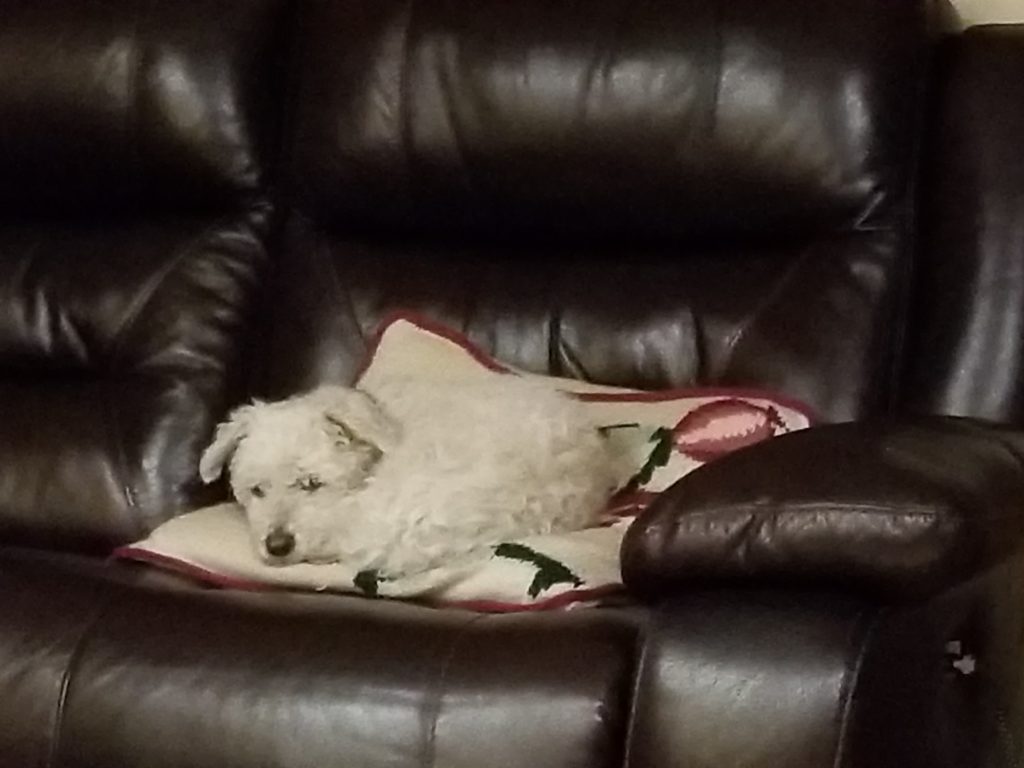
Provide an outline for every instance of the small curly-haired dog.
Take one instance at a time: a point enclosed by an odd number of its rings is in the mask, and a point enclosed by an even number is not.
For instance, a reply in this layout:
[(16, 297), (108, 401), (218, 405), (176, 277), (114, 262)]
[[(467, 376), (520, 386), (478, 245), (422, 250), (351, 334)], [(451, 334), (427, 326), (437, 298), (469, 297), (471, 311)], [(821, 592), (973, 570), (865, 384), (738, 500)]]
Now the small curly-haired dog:
[(269, 564), (342, 561), (359, 570), (374, 569), (387, 576), (410, 575), (507, 540), (536, 534), (580, 529), (595, 524), (622, 476), (614, 451), (574, 398), (515, 375), (496, 375), (480, 382), (440, 384), (399, 378), (379, 385), (372, 396), (358, 389), (328, 386), (279, 402), (245, 405), (232, 412), (200, 459), (200, 475), (205, 482), (213, 482), (228, 464), (233, 494), (245, 510), (258, 555)]

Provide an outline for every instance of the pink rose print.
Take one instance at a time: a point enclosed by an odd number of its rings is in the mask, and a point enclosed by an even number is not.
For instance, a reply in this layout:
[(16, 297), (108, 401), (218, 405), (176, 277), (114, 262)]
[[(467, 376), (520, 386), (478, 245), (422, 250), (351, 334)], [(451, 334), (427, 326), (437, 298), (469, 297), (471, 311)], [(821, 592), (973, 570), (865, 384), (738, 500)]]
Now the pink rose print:
[(755, 444), (786, 430), (786, 426), (776, 410), (769, 406), (760, 406), (741, 399), (726, 399), (715, 401), (699, 406), (684, 416), (672, 430), (673, 444), (677, 451), (696, 461), (706, 462), (736, 450)]

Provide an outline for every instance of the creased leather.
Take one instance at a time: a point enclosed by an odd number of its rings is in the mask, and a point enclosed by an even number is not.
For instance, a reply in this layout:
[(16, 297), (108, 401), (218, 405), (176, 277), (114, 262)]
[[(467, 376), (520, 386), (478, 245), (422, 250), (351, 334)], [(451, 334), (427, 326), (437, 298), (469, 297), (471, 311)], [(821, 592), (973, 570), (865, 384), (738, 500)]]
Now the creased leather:
[(5, 0), (0, 16), (0, 204), (6, 214), (15, 209), (32, 216), (41, 210), (77, 213), (159, 207), (174, 210), (207, 210), (258, 191), (264, 179), (275, 122), (265, 119), (277, 76), (269, 46), (279, 46), (283, 4), (278, 0), (210, 0), (193, 9), (184, 4), (123, 0)]
[[(497, 616), (332, 595), (260, 594), (199, 589), (178, 578), (135, 579), (136, 568), (122, 564), (105, 567), (94, 559), (0, 551), (0, 692), (0, 742), (5, 748), (0, 764), (13, 765), (6, 757), (27, 758), (21, 765), (45, 764), (39, 756), (52, 754), (53, 764), (73, 768), (146, 765), (155, 768), (246, 768), (259, 765), (286, 768), (501, 765), (513, 768), (613, 768), (621, 763), (638, 622), (626, 612), (613, 610)], [(54, 735), (48, 716), (60, 694), (65, 677), (60, 732)], [(96, 606), (103, 612), (91, 624)]]
[(907, 372), (902, 391), (903, 409), (984, 418), (1024, 425), (1024, 194), (1024, 154), (1020, 149), (1024, 123), (1024, 25), (974, 28), (946, 43), (941, 52), (935, 110), (927, 125), (928, 148), (922, 170), (921, 241)]
[(302, 5), (290, 152), (290, 177), (306, 208), (347, 228), (526, 239), (624, 237), (628, 243), (692, 235), (728, 239), (891, 227), (902, 206), (912, 137), (926, 21), (923, 5), (915, 0), (825, 1), (800, 5), (801, 24), (794, 25), (790, 0), (676, 1), (596, 0), (590, 3), (486, 0), (377, 0), (335, 0)]
[(350, 381), (378, 319), (395, 309), (412, 309), (464, 330), (489, 353), (530, 370), (626, 386), (758, 385), (804, 400), (829, 421), (879, 414), (890, 406), (909, 274), (909, 192), (929, 30), (925, 6), (912, 0), (815, 3), (802, 8), (808, 35), (794, 27), (792, 4), (781, 0), (729, 2), (524, 2), (345, 0), (300, 5), (284, 178), (296, 209), (269, 306), (266, 394), (277, 396), (324, 381)]
[(715, 461), (679, 481), (643, 512), (624, 539), (622, 549), (623, 577), (633, 592), (651, 598), (709, 584), (828, 585), (899, 598), (914, 598), (938, 592), (986, 570), (1024, 546), (1024, 435), (1000, 427), (967, 420), (937, 419), (901, 424), (855, 423), (815, 428), (779, 438)]
[(226, 406), (238, 398), (246, 380), (243, 358), (256, 292), (267, 262), (266, 242), (270, 209), (262, 203), (247, 211), (214, 218), (184, 218), (52, 225), (45, 230), (0, 224), (0, 538), (1, 542), (100, 552), (135, 539), (171, 516), (209, 497), (196, 476), (197, 457)]

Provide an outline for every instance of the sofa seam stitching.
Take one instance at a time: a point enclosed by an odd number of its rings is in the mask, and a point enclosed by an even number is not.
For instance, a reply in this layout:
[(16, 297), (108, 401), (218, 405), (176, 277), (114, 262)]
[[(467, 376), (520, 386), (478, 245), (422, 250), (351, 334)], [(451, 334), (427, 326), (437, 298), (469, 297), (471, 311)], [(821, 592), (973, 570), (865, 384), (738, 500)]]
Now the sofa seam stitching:
[[(847, 505), (839, 503), (832, 505), (811, 505), (776, 508), (768, 508), (749, 505), (739, 505), (723, 507), (716, 510), (685, 511), (672, 515), (671, 519), (677, 526), (686, 519), (707, 519), (729, 514), (746, 513), (762, 517), (772, 515), (787, 516), (810, 516), (826, 513), (842, 513), (865, 517), (869, 516), (893, 518), (905, 518), (939, 520), (946, 518), (948, 513), (923, 508), (895, 509), (885, 505)], [(969, 525), (979, 525), (979, 519), (982, 523), (1020, 518), (1021, 512), (1001, 512), (972, 517), (958, 517), (959, 522)], [(652, 527), (658, 527), (656, 522)]]
[[(108, 395), (104, 399), (104, 405), (109, 417), (111, 436), (116, 457), (119, 489), (127, 506), (125, 510), (130, 528), (134, 528), (137, 534), (145, 534), (147, 526), (137, 515), (138, 501), (134, 486), (128, 471), (128, 463), (119, 410), (114, 398)], [(116, 389), (120, 392), (123, 383), (119, 382)], [(118, 397), (117, 402), (122, 398)]]
[(85, 645), (97, 628), (100, 621), (111, 601), (112, 594), (98, 599), (77, 637), (61, 676), (57, 706), (51, 729), (50, 745), (45, 764), (47, 768), (55, 768), (60, 753), (68, 698), (76, 668), (80, 662)]
[(903, 257), (894, 270), (899, 276), (899, 283), (896, 287), (893, 314), (897, 315), (892, 338), (892, 355), (885, 394), (886, 400), (884, 407), (887, 413), (897, 413), (905, 403), (903, 397), (907, 379), (913, 367), (907, 356), (913, 352), (915, 339), (910, 328), (919, 298), (920, 288), (918, 271), (924, 240), (921, 230), (924, 222), (921, 177), (928, 152), (925, 128), (932, 106), (931, 102), (935, 66), (938, 59), (938, 45), (930, 33), (933, 23), (938, 25), (936, 8), (937, 3), (920, 7), (924, 17), (924, 41), (919, 41), (920, 49), (914, 53), (913, 67), (918, 77), (913, 87), (911, 104), (905, 108), (909, 114), (909, 135), (905, 141), (908, 158), (898, 221), (890, 225), (900, 241)]
[[(890, 505), (825, 503), (820, 504), (786, 505), (781, 507), (768, 507), (753, 505), (734, 505), (722, 506), (715, 510), (705, 510), (685, 511), (673, 516), (674, 519), (685, 518), (707, 518), (734, 513), (748, 513), (760, 515), (775, 514), (806, 515), (808, 516), (828, 512), (843, 512), (856, 515), (884, 515), (894, 517), (937, 518), (946, 517), (943, 513), (924, 507), (909, 507), (905, 509), (895, 509)], [(985, 516), (987, 520), (997, 517), (1018, 517), (1017, 513), (1008, 513), (1004, 515)]]
[(399, 102), (398, 125), (403, 169), (407, 186), (408, 201), (413, 201), (420, 196), (415, 182), (417, 174), (414, 166), (413, 133), (414, 129), (411, 121), (410, 92), (409, 86), (413, 27), (415, 22), (416, 0), (407, 0), (403, 12), (406, 17), (401, 46), (401, 56), (398, 86)]
[(449, 669), (464, 636), (469, 627), (485, 618), (486, 614), (479, 614), (469, 618), (461, 624), (449, 645), (433, 688), (433, 694), (429, 703), (430, 709), (430, 724), (423, 750), (423, 765), (433, 768), (436, 764), (436, 738), (437, 726), (441, 708), (441, 700), (446, 686)]
[(342, 306), (345, 313), (349, 316), (362, 344), (364, 357), (369, 351), (368, 339), (354, 302), (351, 292), (343, 287), (338, 259), (332, 259), (323, 242), (323, 238), (316, 234), (317, 242), (314, 247), (314, 269), (324, 274), (327, 280), (331, 285), (338, 304)]
[(208, 243), (212, 234), (224, 224), (225, 217), (216, 217), (213, 221), (198, 232), (174, 256), (147, 281), (147, 285), (141, 291), (142, 295), (132, 304), (118, 328), (111, 337), (108, 348), (111, 365), (117, 367), (122, 361), (122, 351), (126, 339), (136, 327), (142, 316), (150, 307), (152, 303), (167, 281), (188, 258), (198, 253), (201, 244)]
[(747, 314), (727, 338), (723, 346), (722, 358), (723, 362), (716, 378), (720, 380), (726, 375), (734, 363), (736, 350), (749, 333), (768, 311), (777, 305), (810, 259), (813, 246), (807, 246), (802, 249), (783, 270), (778, 279), (763, 296), (758, 299)]
[(623, 766), (627, 768), (631, 765), (635, 740), (634, 734), (637, 721), (642, 683), (642, 679), (649, 654), (650, 638), (653, 631), (652, 626), (655, 622), (655, 614), (651, 613), (641, 630), (638, 638), (639, 652), (636, 661), (635, 673), (631, 688), (626, 729), (625, 743), (623, 753)]
[(716, 4), (712, 11), (713, 42), (715, 55), (715, 71), (711, 97), (711, 112), (710, 119), (707, 124), (707, 135), (713, 140), (719, 129), (719, 121), (720, 101), (722, 93), (722, 83), (724, 76), (724, 50), (725, 44), (723, 28), (724, 24), (724, 12), (721, 4)]
[[(869, 648), (874, 639), (881, 621), (882, 611), (873, 616), (864, 634), (852, 669), (849, 674), (845, 676), (842, 695), (842, 709), (840, 717), (840, 725), (836, 740), (835, 754), (833, 761), (833, 768), (842, 768), (846, 762), (848, 735), (854, 704), (855, 692)], [(855, 625), (860, 624), (867, 612), (866, 608), (859, 613), (855, 621)]]

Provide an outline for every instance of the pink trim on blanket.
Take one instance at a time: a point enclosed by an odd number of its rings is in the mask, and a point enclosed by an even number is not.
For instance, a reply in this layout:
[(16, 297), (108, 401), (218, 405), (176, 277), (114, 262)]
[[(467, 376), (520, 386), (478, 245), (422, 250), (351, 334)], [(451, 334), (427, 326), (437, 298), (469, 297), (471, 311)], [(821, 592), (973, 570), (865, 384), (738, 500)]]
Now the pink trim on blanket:
[[(139, 562), (179, 574), (212, 587), (257, 592), (288, 591), (292, 589), (284, 585), (264, 583), (215, 572), (191, 562), (135, 545), (117, 547), (111, 557)], [(437, 608), (455, 608), (485, 613), (507, 613), (552, 610), (565, 607), (573, 603), (593, 601), (619, 593), (625, 588), (620, 584), (607, 584), (598, 587), (572, 590), (532, 603), (512, 603), (493, 600), (441, 601), (431, 604)], [(329, 590), (334, 593), (357, 597), (366, 597), (354, 592), (343, 592), (339, 590)]]
[(737, 388), (716, 386), (714, 387), (693, 387), (664, 390), (641, 391), (634, 393), (576, 393), (577, 398), (585, 402), (665, 402), (687, 398), (704, 398), (729, 397), (766, 400), (794, 411), (804, 416), (812, 426), (819, 419), (809, 405), (788, 396), (757, 388)]
[[(573, 393), (583, 402), (664, 402), (686, 398), (709, 397), (735, 397), (766, 400), (776, 403), (803, 415), (812, 426), (820, 420), (811, 407), (795, 398), (758, 388), (702, 387), (698, 386), (661, 390), (614, 393)], [(408, 310), (397, 310), (388, 313), (382, 320), (370, 343), (355, 380), (356, 384), (370, 367), (387, 330), (396, 323), (404, 321), (455, 344), (461, 348), (475, 360), (489, 370), (504, 373), (512, 373), (511, 369), (505, 366), (475, 345), (467, 336), (443, 324)]]
[(271, 591), (277, 589), (277, 585), (269, 584), (216, 572), (182, 559), (161, 553), (136, 545), (121, 546), (113, 551), (112, 557), (140, 562), (176, 572), (202, 582), (218, 587), (248, 591)]
[(507, 613), (552, 610), (565, 607), (574, 603), (591, 601), (605, 598), (624, 592), (623, 584), (613, 583), (591, 588), (571, 590), (537, 602), (525, 604), (511, 603), (489, 600), (478, 600), (456, 601), (442, 604), (446, 607), (459, 608), (484, 613)]

